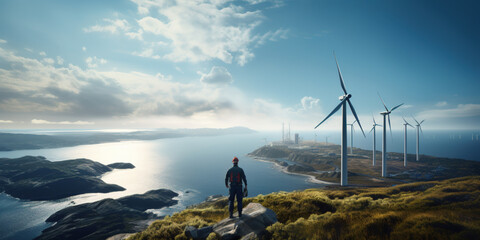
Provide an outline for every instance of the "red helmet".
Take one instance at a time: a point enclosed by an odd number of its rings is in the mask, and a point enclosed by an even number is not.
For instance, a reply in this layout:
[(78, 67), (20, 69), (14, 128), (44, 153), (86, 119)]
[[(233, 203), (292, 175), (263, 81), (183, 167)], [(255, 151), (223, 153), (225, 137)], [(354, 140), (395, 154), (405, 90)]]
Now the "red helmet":
[(234, 157), (232, 161), (232, 163), (238, 163), (239, 161), (240, 160), (236, 157)]

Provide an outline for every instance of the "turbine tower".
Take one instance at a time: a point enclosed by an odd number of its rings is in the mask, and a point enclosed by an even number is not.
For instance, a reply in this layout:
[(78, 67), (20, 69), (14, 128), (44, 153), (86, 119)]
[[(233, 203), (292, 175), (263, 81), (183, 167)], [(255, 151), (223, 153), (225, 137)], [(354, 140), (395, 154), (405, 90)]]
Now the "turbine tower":
[(419, 161), (420, 160), (419, 155), (419, 131), (421, 131), (423, 135), (423, 130), (421, 129), (421, 125), (425, 120), (420, 121), (422, 122), (418, 122), (412, 115), (412, 117), (415, 121), (417, 123), (416, 128), (416, 161)]
[(340, 182), (341, 186), (346, 186), (348, 183), (347, 155), (347, 108), (346, 104), (348, 103), (349, 106), (362, 131), (363, 135), (365, 136), (357, 115), (353, 106), (350, 100), (352, 95), (347, 92), (344, 83), (343, 78), (335, 54), (334, 55), (335, 59), (341, 87), (345, 95), (340, 96), (339, 99), (341, 101), (326, 118), (321, 121), (315, 128), (315, 129), (319, 126), (335, 113), (342, 107), (342, 123), (341, 146), (341, 177)]
[(346, 125), (349, 126), (350, 126), (351, 133), (350, 137), (351, 135), (351, 141), (350, 154), (353, 154), (353, 137), (354, 129), (354, 125), (356, 121), (356, 119), (353, 123), (349, 124)]
[(403, 103), (399, 105), (396, 106), (390, 110), (388, 109), (380, 95), (378, 94), (384, 106), (386, 111), (380, 113), (383, 117), (383, 125), (382, 144), (382, 177), (387, 177), (387, 169), (386, 162), (387, 158), (386, 145), (386, 119), (388, 115), (388, 122), (390, 130), (391, 135), (392, 135), (390, 119), (390, 113), (394, 110), (402, 105), (403, 105)]
[(372, 114), (373, 124), (373, 126), (371, 130), (369, 131), (372, 132), (373, 130), (373, 158), (372, 156), (373, 162), (373, 166), (375, 166), (376, 158), (376, 130), (376, 126), (383, 126), (378, 124), (377, 124)]
[(409, 126), (413, 128), (415, 128), (405, 120), (406, 119), (402, 117), (404, 121), (404, 151), (404, 167), (408, 166), (407, 165), (407, 126)]

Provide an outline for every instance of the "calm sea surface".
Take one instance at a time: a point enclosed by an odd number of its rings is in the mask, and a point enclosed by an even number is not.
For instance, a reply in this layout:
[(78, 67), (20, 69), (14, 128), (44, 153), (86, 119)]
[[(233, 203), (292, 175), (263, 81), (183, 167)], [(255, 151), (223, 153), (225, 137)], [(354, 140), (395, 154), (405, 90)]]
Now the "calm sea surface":
[[(0, 152), (0, 157), (16, 158), (27, 155), (43, 156), (52, 161), (56, 161), (79, 158), (86, 158), (106, 164), (117, 162), (129, 162), (135, 165), (136, 169), (118, 170), (105, 174), (102, 178), (105, 182), (117, 184), (127, 189), (126, 191), (103, 194), (85, 194), (56, 201), (44, 201), (36, 202), (22, 201), (0, 193), (0, 239), (31, 239), (39, 235), (48, 225), (43, 221), (55, 212), (70, 205), (72, 201), (78, 204), (109, 198), (115, 198), (145, 192), (152, 189), (165, 188), (171, 189), (179, 193), (179, 204), (170, 208), (152, 211), (161, 215), (170, 214), (183, 209), (189, 205), (201, 202), (208, 196), (218, 194), (227, 195), (227, 190), (224, 185), (225, 172), (231, 165), (231, 159), (235, 156), (240, 157), (240, 166), (245, 170), (248, 182), (250, 196), (280, 191), (289, 191), (323, 186), (309, 182), (306, 177), (282, 173), (271, 163), (256, 161), (245, 156), (248, 153), (265, 144), (265, 141), (280, 140), (281, 132), (275, 133), (261, 133), (207, 137), (191, 137), (145, 141), (130, 141), (51, 149), (27, 150)], [(435, 156), (476, 160), (480, 160), (480, 142), (477, 137), (480, 131), (425, 131), (421, 138), (421, 153)], [(311, 132), (300, 132), (300, 137), (306, 140), (315, 140), (324, 142), (328, 136), (328, 142), (340, 143), (340, 131), (313, 131)], [(403, 152), (403, 132), (393, 131), (393, 137), (388, 136), (388, 151)], [(372, 149), (372, 138), (371, 134), (364, 138), (358, 130), (354, 135), (354, 146), (366, 149)], [(415, 153), (415, 132), (411, 129), (408, 133), (408, 153)], [(380, 128), (377, 128), (377, 151), (381, 148)]]
[(107, 198), (116, 198), (132, 194), (143, 193), (149, 190), (161, 188), (167, 188), (180, 193), (178, 205), (155, 212), (162, 215), (178, 211), (189, 205), (201, 202), (208, 196), (218, 194), (227, 195), (227, 190), (224, 184), (225, 173), (232, 165), (231, 160), (234, 156), (238, 156), (240, 160), (239, 165), (245, 170), (249, 186), (249, 192), (250, 196), (280, 191), (288, 191), (322, 186), (308, 181), (306, 177), (285, 174), (281, 172), (271, 163), (256, 161), (245, 156), (248, 153), (263, 145), (265, 134), (255, 133), (256, 134), (235, 135), (208, 137), (192, 137), (146, 141), (130, 141), (51, 149), (13, 151), (9, 152), (0, 152), (0, 157), (14, 158), (28, 155), (43, 156), (52, 161), (56, 161), (79, 158), (86, 158), (106, 164), (117, 162), (129, 162), (135, 165), (136, 169), (118, 170), (105, 174), (102, 178), (105, 182), (120, 185), (128, 190), (103, 194), (85, 194), (57, 201), (43, 201), (37, 202), (21, 201), (4, 194), (0, 194), (0, 239), (31, 239), (39, 235), (44, 228), (49, 227), (44, 221), (53, 213), (69, 205), (72, 200), (77, 204), (85, 203)]

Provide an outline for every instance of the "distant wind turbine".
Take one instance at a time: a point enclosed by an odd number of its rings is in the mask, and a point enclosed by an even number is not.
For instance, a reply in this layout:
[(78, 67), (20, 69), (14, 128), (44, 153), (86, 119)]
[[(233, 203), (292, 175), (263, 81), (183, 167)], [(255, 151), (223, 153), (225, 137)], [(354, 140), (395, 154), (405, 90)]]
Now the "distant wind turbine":
[(376, 154), (376, 126), (383, 126), (378, 124), (377, 124), (374, 117), (373, 116), (372, 114), (373, 124), (372, 129), (369, 131), (372, 132), (373, 130), (373, 158), (372, 156), (373, 162), (373, 166), (375, 166)]
[(422, 122), (418, 122), (412, 115), (412, 117), (415, 121), (417, 123), (416, 126), (416, 161), (419, 161), (420, 160), (419, 155), (419, 131), (421, 131), (423, 135), (423, 130), (421, 129), (421, 125), (425, 120), (420, 121)]
[(357, 115), (353, 106), (350, 100), (351, 94), (347, 93), (341, 72), (335, 54), (334, 55), (335, 59), (341, 87), (345, 95), (340, 96), (339, 99), (341, 101), (326, 118), (319, 123), (315, 128), (315, 129), (328, 119), (328, 118), (334, 114), (342, 107), (342, 123), (341, 146), (341, 177), (340, 182), (341, 186), (346, 186), (348, 183), (347, 155), (347, 109), (346, 102), (349, 106), (362, 131), (363, 135), (365, 136)]
[(407, 126), (409, 126), (413, 128), (415, 128), (405, 120), (406, 119), (402, 117), (404, 121), (404, 151), (404, 167), (408, 166), (407, 165)]
[(388, 109), (380, 95), (381, 94), (378, 94), (384, 106), (386, 111), (380, 113), (383, 117), (383, 125), (382, 144), (382, 177), (387, 177), (387, 169), (386, 162), (387, 158), (386, 145), (386, 118), (388, 115), (388, 123), (391, 135), (392, 135), (390, 117), (390, 113), (394, 110), (403, 105), (403, 103), (394, 107), (390, 110)]
[(354, 125), (356, 121), (356, 119), (353, 123), (349, 124), (346, 125), (350, 126), (351, 130), (351, 136), (350, 134), (351, 138), (351, 141), (350, 154), (353, 154), (353, 137), (354, 129)]

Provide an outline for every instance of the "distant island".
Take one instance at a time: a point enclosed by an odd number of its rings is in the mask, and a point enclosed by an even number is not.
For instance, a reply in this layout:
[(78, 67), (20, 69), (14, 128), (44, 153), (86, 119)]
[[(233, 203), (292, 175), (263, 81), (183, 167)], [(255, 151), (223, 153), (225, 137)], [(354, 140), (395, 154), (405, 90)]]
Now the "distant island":
[[(350, 184), (358, 186), (389, 186), (409, 182), (437, 180), (442, 180), (456, 177), (480, 175), (480, 162), (460, 159), (453, 159), (422, 155), (420, 161), (416, 161), (414, 154), (407, 154), (407, 168), (403, 164), (403, 153), (399, 153), (389, 152), (387, 162), (389, 177), (385, 178), (381, 177), (381, 151), (376, 151), (376, 165), (372, 167), (372, 151), (357, 148), (353, 148), (353, 154), (348, 155), (348, 176)], [(254, 159), (274, 162), (287, 173), (299, 174), (311, 176), (313, 181), (317, 180), (335, 183), (340, 183), (340, 145), (311, 142), (306, 141), (300, 144), (274, 144), (262, 146), (248, 155)]]
[(233, 128), (215, 129), (210, 128), (192, 129), (164, 129), (148, 131), (139, 131), (122, 133), (102, 132), (93, 132), (89, 131), (79, 132), (63, 132), (50, 135), (7, 133), (0, 133), (0, 151), (7, 151), (31, 149), (56, 148), (90, 144), (96, 144), (110, 142), (115, 142), (129, 140), (152, 140), (166, 138), (174, 138), (192, 136), (214, 136), (232, 134), (239, 134), (252, 133), (256, 131), (247, 128), (241, 127), (231, 127)]
[(167, 189), (150, 190), (143, 194), (137, 194), (115, 199), (108, 198), (91, 203), (87, 203), (75, 206), (68, 207), (57, 212), (50, 216), (46, 221), (56, 224), (42, 231), (42, 234), (36, 238), (36, 240), (49, 239), (105, 239), (111, 236), (121, 233), (133, 233), (147, 228), (149, 222), (159, 218), (155, 214), (144, 212), (148, 209), (157, 209), (177, 204), (178, 201), (173, 199), (179, 194)]
[(41, 156), (26, 156), (14, 159), (6, 158), (0, 158), (0, 190), (14, 197), (26, 200), (55, 200), (86, 193), (105, 193), (126, 190), (122, 187), (114, 184), (108, 184), (102, 181), (99, 176), (116, 168), (122, 169), (135, 168), (131, 163), (117, 163), (106, 165), (87, 159), (78, 159), (52, 162)]

